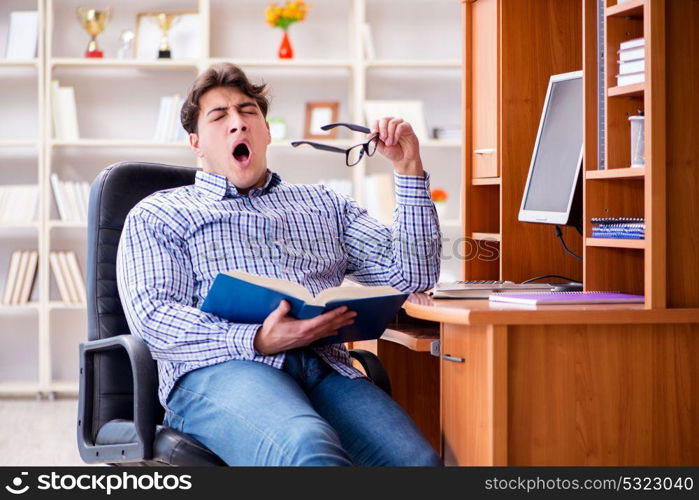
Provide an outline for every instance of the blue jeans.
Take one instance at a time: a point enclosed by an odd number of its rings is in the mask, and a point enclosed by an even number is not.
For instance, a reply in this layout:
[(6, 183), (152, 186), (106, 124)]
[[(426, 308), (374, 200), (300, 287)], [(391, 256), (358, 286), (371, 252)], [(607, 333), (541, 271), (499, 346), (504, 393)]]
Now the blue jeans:
[(335, 466), (346, 465), (377, 466), (440, 466), (440, 459), (410, 418), (396, 402), (366, 378), (350, 379), (337, 373), (310, 349), (288, 350), (283, 369), (279, 369), (254, 361), (234, 360), (194, 370), (180, 378), (168, 397), (165, 424), (191, 436), (216, 454), (229, 465)]

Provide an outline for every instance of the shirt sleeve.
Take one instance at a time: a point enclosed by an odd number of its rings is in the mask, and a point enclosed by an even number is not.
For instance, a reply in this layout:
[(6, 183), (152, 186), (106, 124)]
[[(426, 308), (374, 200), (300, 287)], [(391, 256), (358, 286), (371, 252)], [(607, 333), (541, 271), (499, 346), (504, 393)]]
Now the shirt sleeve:
[(419, 292), (431, 288), (437, 280), (440, 272), (441, 236), (437, 214), (429, 191), (429, 175), (426, 171), (423, 177), (403, 175), (394, 172), (396, 202), (391, 229), (370, 216), (356, 201), (348, 197), (343, 198), (343, 207), (344, 244), (348, 263), (347, 272), (348, 278), (365, 285), (389, 285), (405, 292)]
[(153, 215), (132, 211), (127, 218), (120, 241), (117, 257), (117, 282), (122, 304), (131, 332), (143, 340), (149, 347), (154, 359), (178, 362), (216, 363), (232, 359), (251, 359), (255, 356), (254, 337), (260, 325), (233, 323), (194, 307), (194, 276), (192, 266), (182, 239)]

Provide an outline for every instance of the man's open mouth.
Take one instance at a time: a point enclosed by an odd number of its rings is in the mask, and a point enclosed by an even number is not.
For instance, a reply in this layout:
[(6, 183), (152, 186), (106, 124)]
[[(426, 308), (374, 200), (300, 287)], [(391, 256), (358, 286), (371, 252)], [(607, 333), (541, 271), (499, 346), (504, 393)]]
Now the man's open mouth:
[(238, 143), (240, 144), (236, 145), (233, 151), (233, 156), (237, 161), (241, 162), (245, 162), (250, 156), (250, 150), (247, 144), (243, 143)]

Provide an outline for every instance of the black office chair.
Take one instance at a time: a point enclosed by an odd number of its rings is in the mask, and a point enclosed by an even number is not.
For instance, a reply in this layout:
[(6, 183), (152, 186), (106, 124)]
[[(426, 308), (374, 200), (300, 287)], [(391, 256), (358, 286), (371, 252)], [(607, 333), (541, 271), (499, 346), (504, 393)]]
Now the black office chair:
[[(196, 169), (149, 163), (124, 162), (110, 166), (101, 172), (91, 186), (89, 205), (87, 263), (87, 295), (88, 341), (80, 344), (80, 381), (77, 438), (80, 455), (85, 462), (118, 465), (160, 466), (167, 465), (187, 466), (226, 465), (221, 459), (188, 435), (160, 425), (165, 413), (157, 397), (158, 382), (157, 367), (145, 343), (131, 334), (121, 304), (116, 283), (116, 254), (124, 222), (128, 213), (137, 202), (156, 191), (194, 183)], [(350, 355), (360, 363), (371, 380), (390, 394), (390, 382), (382, 364), (376, 356), (365, 350), (352, 350)]]

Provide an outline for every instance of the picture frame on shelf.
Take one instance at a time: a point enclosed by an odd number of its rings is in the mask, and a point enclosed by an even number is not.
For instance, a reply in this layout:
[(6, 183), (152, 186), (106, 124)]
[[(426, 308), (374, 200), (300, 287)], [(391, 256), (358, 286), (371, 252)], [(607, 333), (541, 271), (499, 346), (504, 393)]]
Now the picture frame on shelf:
[(160, 11), (138, 12), (136, 18), (134, 45), (134, 55), (137, 60), (157, 60), (162, 33), (155, 16), (163, 11), (177, 16), (168, 32), (168, 36), (172, 59), (198, 59), (201, 55), (201, 41), (200, 16), (197, 10), (166, 10)]
[(319, 101), (317, 102), (307, 102), (305, 115), (304, 136), (305, 139), (336, 139), (338, 131), (337, 128), (327, 131), (320, 129), (321, 126), (337, 122), (339, 114), (339, 101)]

